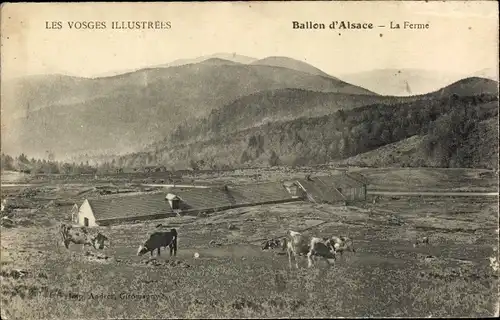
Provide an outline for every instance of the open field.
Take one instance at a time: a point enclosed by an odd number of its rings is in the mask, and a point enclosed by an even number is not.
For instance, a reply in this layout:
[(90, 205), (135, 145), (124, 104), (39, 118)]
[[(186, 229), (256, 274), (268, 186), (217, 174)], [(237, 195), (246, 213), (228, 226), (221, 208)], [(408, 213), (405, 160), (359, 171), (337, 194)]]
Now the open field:
[[(103, 232), (111, 237), (111, 246), (98, 254), (94, 249), (88, 256), (76, 244), (66, 251), (56, 230), (60, 221), (69, 221), (69, 210), (73, 202), (81, 200), (94, 185), (87, 183), (67, 185), (55, 183), (31, 188), (7, 188), (12, 196), (28, 199), (26, 206), (13, 212), (14, 227), (1, 229), (2, 319), (59, 318), (166, 318), (297, 317), (381, 316), (408, 317), (492, 316), (498, 299), (498, 274), (490, 266), (489, 258), (498, 254), (498, 197), (381, 197), (377, 203), (370, 202), (348, 207), (303, 202), (235, 209), (211, 214), (206, 217), (176, 217), (144, 223), (102, 227)], [(300, 261), (302, 269), (288, 269), (288, 259), (280, 249), (262, 251), (259, 246), (263, 240), (283, 235), (290, 229), (320, 236), (347, 235), (354, 239), (357, 252), (341, 256), (333, 269), (328, 269), (321, 260), (314, 269), (306, 269), (306, 258)], [(165, 250), (156, 261), (136, 256), (137, 248), (155, 228), (158, 223), (179, 229), (179, 251), (177, 257), (171, 259)], [(412, 244), (417, 236), (429, 236), (430, 246), (413, 248)], [(120, 188), (129, 189), (129, 185), (121, 184)], [(193, 256), (196, 251), (200, 256), (197, 260)]]
[(435, 168), (359, 168), (353, 171), (359, 172), (367, 177), (371, 183), (370, 189), (375, 190), (408, 191), (433, 191), (437, 190), (441, 191), (468, 192), (498, 192), (498, 175), (494, 171), (478, 169), (446, 168), (437, 169)]

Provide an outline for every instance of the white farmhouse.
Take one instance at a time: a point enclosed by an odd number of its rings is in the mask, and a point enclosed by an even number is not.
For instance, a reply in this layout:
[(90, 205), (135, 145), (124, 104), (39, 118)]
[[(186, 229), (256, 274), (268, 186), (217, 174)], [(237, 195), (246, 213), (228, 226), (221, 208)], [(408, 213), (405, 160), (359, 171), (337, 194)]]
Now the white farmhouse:
[(166, 201), (164, 193), (153, 193), (155, 194), (134, 195), (109, 198), (93, 199), (85, 199), (75, 215), (74, 221), (79, 225), (91, 227), (129, 221), (164, 218), (175, 215), (168, 201)]

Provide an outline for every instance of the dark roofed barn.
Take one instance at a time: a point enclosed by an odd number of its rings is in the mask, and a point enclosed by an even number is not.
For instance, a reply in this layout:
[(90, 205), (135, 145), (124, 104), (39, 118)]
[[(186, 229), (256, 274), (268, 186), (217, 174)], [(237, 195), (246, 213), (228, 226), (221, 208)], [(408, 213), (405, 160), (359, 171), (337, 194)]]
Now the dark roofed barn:
[(286, 202), (295, 201), (300, 199), (290, 194), (281, 183), (272, 182), (270, 183), (265, 183), (248, 185), (228, 186), (201, 188), (170, 188), (168, 196), (173, 200), (175, 196), (180, 199), (179, 206), (180, 211), (186, 213), (190, 212), (195, 213), (202, 211), (221, 210), (239, 207), (263, 204), (281, 203)]
[(86, 199), (80, 207), (78, 214), (78, 224), (85, 226), (108, 225), (108, 224), (128, 221), (154, 219), (164, 218), (175, 215), (163, 193), (155, 193), (153, 194), (146, 194), (138, 196), (126, 196), (102, 199)]
[(336, 203), (345, 202), (345, 197), (337, 189), (324, 184), (319, 180), (312, 180), (312, 181), (304, 179), (305, 180), (297, 180), (297, 183), (304, 192), (308, 201), (322, 203)]
[(258, 205), (283, 203), (304, 200), (321, 203), (340, 203), (345, 204), (366, 200), (366, 184), (361, 175), (355, 178), (346, 173), (330, 176), (324, 176), (283, 182), (272, 182), (243, 185), (229, 185), (215, 187), (187, 188), (174, 187), (163, 193), (158, 193), (98, 199), (86, 199), (80, 207), (77, 213), (77, 223), (86, 226), (106, 225), (128, 221), (159, 219), (181, 214), (197, 214), (201, 212), (219, 211), (234, 208)]
[(366, 200), (367, 182), (363, 176), (359, 174), (353, 176), (349, 173), (344, 173), (328, 176), (318, 176), (313, 178), (297, 180), (297, 184), (305, 193), (308, 200), (313, 202), (340, 203), (346, 204)]
[(369, 184), (369, 179), (368, 179), (363, 175), (359, 173), (355, 172), (344, 172), (343, 175), (347, 175), (350, 178), (356, 180), (362, 184), (367, 185)]

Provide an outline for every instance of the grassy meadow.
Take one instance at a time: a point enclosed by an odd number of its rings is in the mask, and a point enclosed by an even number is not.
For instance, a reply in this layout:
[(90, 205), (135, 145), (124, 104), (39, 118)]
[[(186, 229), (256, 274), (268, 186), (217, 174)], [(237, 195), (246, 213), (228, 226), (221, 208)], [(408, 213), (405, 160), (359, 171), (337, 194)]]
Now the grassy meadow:
[[(111, 246), (102, 251), (90, 250), (88, 254), (76, 244), (65, 250), (57, 233), (58, 222), (69, 221), (70, 204), (64, 204), (64, 198), (75, 202), (83, 197), (76, 187), (55, 184), (51, 187), (31, 187), (45, 190), (45, 196), (28, 197), (25, 189), (10, 192), (31, 199), (26, 208), (13, 210), (14, 226), (1, 229), (1, 319), (152, 318), (371, 317), (484, 317), (493, 315), (498, 298), (498, 271), (492, 269), (489, 258), (498, 254), (498, 197), (451, 198), (415, 197), (382, 198), (376, 203), (368, 202), (346, 207), (302, 202), (234, 209), (197, 217), (175, 217), (143, 223), (99, 227), (111, 240)], [(300, 269), (289, 269), (287, 256), (279, 249), (263, 251), (260, 246), (263, 240), (282, 236), (290, 229), (319, 236), (347, 235), (353, 238), (357, 253), (346, 252), (331, 269), (321, 259), (314, 268), (308, 269), (306, 258), (299, 259)], [(176, 258), (163, 249), (161, 257), (136, 256), (137, 247), (155, 230), (159, 222), (167, 228), (176, 227), (179, 233), (179, 250)], [(431, 244), (416, 248), (412, 245), (416, 237), (428, 236)], [(47, 201), (50, 197), (57, 198), (60, 203)]]

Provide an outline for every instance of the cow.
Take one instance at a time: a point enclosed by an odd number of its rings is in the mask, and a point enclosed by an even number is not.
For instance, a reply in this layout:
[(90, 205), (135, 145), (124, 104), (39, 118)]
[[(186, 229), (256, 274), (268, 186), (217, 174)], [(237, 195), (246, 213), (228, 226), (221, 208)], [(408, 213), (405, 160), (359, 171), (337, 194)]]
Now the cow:
[(313, 260), (318, 257), (323, 258), (328, 264), (330, 266), (335, 265), (330, 260), (336, 261), (336, 252), (334, 244), (331, 239), (325, 238), (312, 237), (310, 241), (310, 249), (307, 254), (308, 262), (308, 267), (313, 267)]
[(178, 234), (176, 229), (171, 229), (170, 231), (164, 232), (155, 232), (151, 234), (148, 240), (146, 240), (144, 244), (139, 246), (137, 252), (137, 256), (141, 256), (149, 251), (153, 257), (153, 251), (157, 250), (157, 255), (160, 256), (161, 247), (170, 247), (170, 256), (176, 256), (177, 248)]
[(87, 228), (83, 227), (68, 225), (63, 222), (60, 226), (60, 234), (62, 238), (64, 246), (68, 249), (70, 243), (78, 244), (82, 244), (82, 250), (84, 250), (85, 246), (89, 245), (95, 248), (100, 250), (104, 249), (106, 241), (110, 242), (109, 241), (108, 237), (99, 232), (90, 232)]
[(272, 240), (267, 240), (262, 243), (262, 250), (266, 250), (270, 249), (279, 248), (282, 244), (281, 240), (279, 239), (270, 239)]
[(344, 251), (356, 252), (356, 249), (354, 248), (353, 241), (349, 237), (343, 236), (338, 237), (334, 236), (333, 236), (328, 239), (327, 238), (323, 239), (326, 241), (330, 241), (334, 248), (336, 253), (340, 253), (341, 257), (342, 256)]
[(415, 242), (413, 243), (413, 247), (416, 248), (418, 246), (422, 245), (426, 244), (424, 245), (429, 245), (429, 241), (428, 237), (423, 237), (421, 238), (417, 238)]
[(289, 231), (282, 244), (282, 249), (287, 249), (290, 270), (292, 267), (292, 256), (294, 257), (296, 268), (299, 269), (298, 265), (297, 256), (302, 256), (306, 255), (308, 259), (308, 267), (312, 267), (313, 263), (313, 258), (318, 257), (318, 256), (323, 258), (331, 265), (330, 259), (335, 259), (335, 251), (334, 244), (331, 239), (325, 238), (309, 237), (298, 232), (290, 230)]

